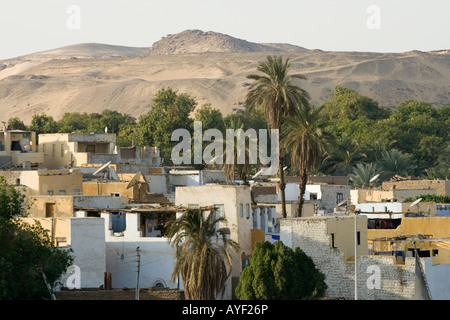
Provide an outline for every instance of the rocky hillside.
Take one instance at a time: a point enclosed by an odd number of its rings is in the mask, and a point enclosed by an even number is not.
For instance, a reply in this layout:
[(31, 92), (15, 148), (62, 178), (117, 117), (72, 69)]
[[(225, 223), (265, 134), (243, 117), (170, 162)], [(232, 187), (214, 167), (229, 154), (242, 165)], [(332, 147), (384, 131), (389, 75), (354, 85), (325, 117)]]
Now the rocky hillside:
[(431, 102), (436, 106), (450, 105), (450, 51), (390, 53), (350, 52), (330, 52), (318, 50), (309, 50), (287, 44), (258, 44), (211, 32), (187, 31), (176, 35), (168, 36), (157, 42), (150, 48), (135, 48), (94, 44), (83, 44), (56, 49), (8, 60), (0, 61), (0, 121), (6, 121), (11, 117), (19, 117), (28, 124), (33, 114), (44, 112), (58, 119), (66, 112), (100, 112), (106, 108), (130, 114), (136, 118), (150, 110), (153, 97), (161, 87), (170, 87), (177, 91), (189, 94), (201, 105), (207, 103), (227, 114), (242, 107), (249, 85), (248, 74), (255, 73), (259, 63), (265, 60), (268, 54), (280, 54), (291, 60), (293, 73), (301, 73), (307, 77), (307, 81), (299, 81), (299, 85), (310, 93), (312, 103), (318, 105), (327, 100), (336, 85), (346, 86), (374, 99), (384, 106), (395, 106), (408, 99)]
[(148, 50), (147, 55), (189, 54), (190, 53), (202, 53), (206, 52), (213, 53), (250, 52), (276, 52), (299, 51), (307, 50), (304, 48), (287, 44), (262, 44), (250, 42), (232, 37), (228, 35), (210, 31), (206, 32), (199, 30), (187, 30), (177, 34), (170, 34), (153, 44), (151, 48)]

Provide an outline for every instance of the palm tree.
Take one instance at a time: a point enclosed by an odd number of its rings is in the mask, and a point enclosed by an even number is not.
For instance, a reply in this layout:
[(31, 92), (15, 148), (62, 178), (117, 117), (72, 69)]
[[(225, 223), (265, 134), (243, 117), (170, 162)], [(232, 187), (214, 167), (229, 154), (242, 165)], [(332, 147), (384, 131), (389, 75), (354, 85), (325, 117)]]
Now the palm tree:
[(353, 173), (349, 175), (350, 181), (351, 186), (358, 188), (369, 188), (371, 184), (371, 179), (378, 174), (380, 174), (380, 169), (376, 163), (357, 163), (353, 169)]
[[(288, 75), (291, 68), (289, 59), (283, 60), (282, 56), (268, 56), (265, 62), (260, 63), (256, 69), (264, 75), (251, 74), (246, 77), (254, 81), (250, 87), (246, 100), (246, 106), (249, 110), (260, 108), (264, 109), (265, 116), (269, 129), (277, 129), (281, 133), (283, 122), (283, 117), (289, 115), (298, 106), (308, 104), (309, 94), (304, 90), (299, 87), (292, 84), (292, 79), (306, 79), (305, 76), (298, 74)], [(285, 196), (285, 187), (283, 167), (283, 150), (279, 150), (279, 170), (280, 180), (279, 184), (283, 219), (286, 217)]]
[(238, 244), (234, 241), (228, 238), (223, 230), (215, 227), (221, 222), (226, 221), (224, 217), (217, 217), (212, 213), (206, 215), (201, 209), (188, 209), (180, 217), (169, 222), (167, 235), (172, 246), (177, 248), (176, 261), (170, 280), (175, 281), (180, 273), (183, 281), (186, 299), (191, 300), (213, 300), (222, 295), (223, 295), (226, 281), (231, 274), (232, 260), (230, 248), (237, 252), (239, 248)]
[(346, 135), (343, 135), (338, 143), (329, 155), (324, 161), (322, 165), (322, 170), (328, 173), (347, 175), (352, 172), (353, 168), (357, 163), (366, 161), (367, 156), (366, 151), (359, 143), (359, 142), (351, 138)]
[(297, 107), (294, 114), (286, 118), (283, 129), (283, 134), (282, 145), (285, 150), (290, 150), (291, 156), (291, 162), (294, 167), (299, 170), (300, 176), (298, 206), (298, 216), (301, 216), (302, 208), (304, 202), (303, 195), (304, 197), (307, 181), (307, 175), (310, 171), (318, 169), (326, 153), (332, 139), (332, 135), (325, 131), (325, 123), (321, 121), (321, 115), (322, 107), (313, 108), (307, 105), (302, 107)]
[(397, 174), (404, 177), (408, 176), (415, 168), (415, 162), (410, 154), (402, 153), (401, 151), (394, 149), (382, 151), (377, 163), (382, 171), (384, 180), (388, 180)]

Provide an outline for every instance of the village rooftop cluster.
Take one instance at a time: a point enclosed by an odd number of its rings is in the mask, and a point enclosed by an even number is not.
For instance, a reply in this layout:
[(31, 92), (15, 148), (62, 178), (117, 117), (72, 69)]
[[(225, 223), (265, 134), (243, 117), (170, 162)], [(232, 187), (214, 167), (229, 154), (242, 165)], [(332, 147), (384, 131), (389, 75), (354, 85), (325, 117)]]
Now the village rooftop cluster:
[(67, 133), (41, 134), (37, 137), (33, 131), (9, 130), (5, 127), (0, 133), (0, 175), (25, 193), (29, 210), (28, 223), (39, 221), (49, 231), (54, 246), (73, 249), (74, 263), (55, 290), (60, 294), (95, 289), (107, 292), (122, 288), (144, 290), (178, 291), (183, 289), (182, 281), (169, 281), (175, 262), (175, 252), (164, 233), (165, 222), (180, 215), (188, 208), (201, 208), (207, 212), (225, 216), (229, 237), (239, 243), (240, 253), (235, 255), (232, 270), (222, 299), (235, 299), (234, 292), (243, 269), (248, 263), (256, 241), (281, 241), (290, 248), (300, 247), (326, 276), (327, 297), (333, 299), (397, 299), (450, 299), (450, 240), (450, 209), (444, 204), (422, 201), (406, 202), (405, 199), (427, 194), (450, 195), (450, 180), (412, 180), (396, 177), (375, 188), (351, 189), (346, 176), (309, 176), (301, 217), (296, 214), (299, 191), (299, 177), (286, 176), (286, 218), (282, 218), (277, 178), (257, 175), (246, 186), (239, 181), (228, 182), (224, 170), (197, 170), (188, 166), (164, 166), (157, 147), (118, 147), (115, 134)]

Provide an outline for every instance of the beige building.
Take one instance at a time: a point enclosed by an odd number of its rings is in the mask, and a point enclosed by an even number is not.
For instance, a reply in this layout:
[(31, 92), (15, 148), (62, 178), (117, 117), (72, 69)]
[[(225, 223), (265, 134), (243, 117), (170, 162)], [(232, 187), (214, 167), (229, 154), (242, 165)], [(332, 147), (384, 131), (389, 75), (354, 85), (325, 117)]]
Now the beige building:
[(238, 283), (242, 269), (242, 265), (251, 254), (252, 244), (251, 230), (253, 225), (251, 196), (250, 187), (246, 186), (228, 185), (205, 185), (203, 186), (177, 187), (175, 193), (175, 205), (188, 208), (210, 207), (213, 206), (217, 208), (217, 212), (224, 215), (227, 220), (226, 224), (218, 227), (227, 227), (230, 231), (230, 238), (238, 243), (240, 247), (239, 255), (233, 255), (233, 267), (230, 279), (231, 282), (227, 284), (227, 294), (229, 298), (234, 294), (234, 290)]
[(356, 205), (354, 204), (369, 202), (385, 202), (389, 201), (396, 202), (402, 202), (408, 198), (414, 198), (417, 196), (428, 194), (436, 194), (436, 189), (387, 189), (389, 190), (381, 189), (351, 189), (350, 192), (351, 200), (351, 204)]
[(52, 170), (46, 170), (40, 169), (38, 170), (18, 170), (0, 171), (0, 176), (3, 176), (9, 184), (17, 186), (24, 186), (26, 190), (27, 195), (31, 196), (38, 195), (78, 195), (82, 193), (82, 175), (80, 170), (74, 169)]
[(37, 152), (36, 141), (36, 132), (19, 130), (8, 130), (4, 128), (0, 133), (0, 168), (8, 169), (12, 167), (26, 167), (37, 166), (43, 163), (44, 159), (44, 154)]
[(57, 133), (53, 134), (39, 134), (39, 151), (45, 154), (44, 161), (44, 166), (49, 169), (62, 168), (79, 167), (88, 164), (102, 164), (106, 162), (128, 164), (131, 168), (123, 168), (123, 166), (117, 169), (125, 169), (125, 172), (137, 172), (142, 168), (132, 168), (133, 165), (139, 167), (139, 165), (152, 166), (159, 166), (161, 161), (159, 154), (159, 150), (155, 147), (137, 147), (119, 148), (116, 144), (116, 134), (72, 133)]
[(382, 189), (387, 190), (394, 189), (398, 190), (399, 189), (403, 190), (406, 189), (434, 189), (437, 195), (450, 195), (450, 180), (401, 180), (397, 181), (386, 181), (382, 183)]
[(44, 166), (49, 169), (66, 168), (74, 167), (90, 163), (105, 163), (117, 157), (116, 138), (116, 134), (100, 134), (78, 133), (57, 133), (53, 134), (39, 134), (39, 151), (44, 153)]

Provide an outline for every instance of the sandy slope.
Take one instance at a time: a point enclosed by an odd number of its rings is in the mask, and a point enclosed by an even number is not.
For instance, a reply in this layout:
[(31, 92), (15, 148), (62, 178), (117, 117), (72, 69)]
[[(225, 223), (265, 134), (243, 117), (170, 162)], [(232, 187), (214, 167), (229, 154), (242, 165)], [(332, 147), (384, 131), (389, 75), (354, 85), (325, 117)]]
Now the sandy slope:
[[(187, 93), (201, 105), (208, 102), (226, 114), (242, 106), (250, 82), (245, 76), (255, 72), (258, 63), (264, 60), (269, 53), (261, 52), (199, 53), (137, 57), (144, 48), (122, 48), (121, 54), (102, 53), (102, 47), (97, 48), (95, 56), (91, 48), (87, 48), (83, 59), (80, 46), (77, 59), (69, 58), (69, 48), (64, 48), (63, 59), (54, 59), (39, 63), (37, 57), (0, 71), (0, 76), (10, 74), (0, 80), (0, 121), (7, 121), (10, 117), (18, 116), (27, 124), (33, 114), (44, 112), (59, 119), (64, 112), (99, 112), (107, 108), (130, 114), (137, 118), (148, 111), (155, 93), (164, 86)], [(437, 106), (450, 104), (450, 51), (428, 53), (410, 52), (398, 54), (388, 53), (327, 52), (318, 50), (284, 52), (282, 56), (291, 58), (294, 72), (305, 74), (309, 79), (298, 83), (311, 94), (313, 104), (325, 102), (335, 85), (345, 85), (378, 101), (384, 106), (394, 106), (409, 98), (432, 102)]]

